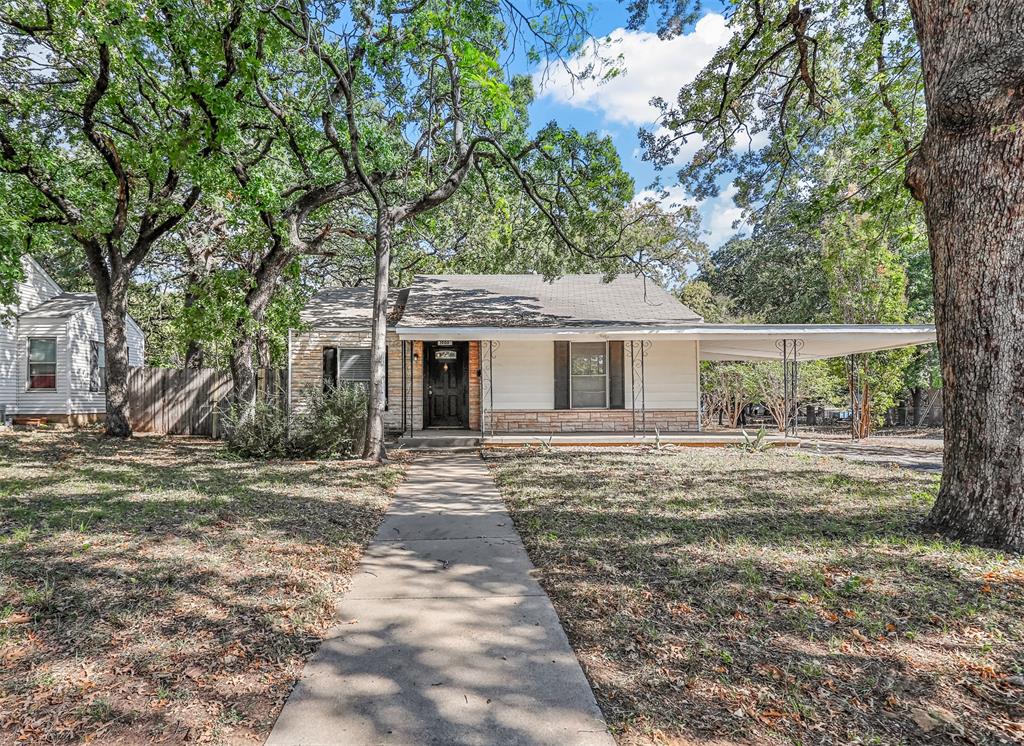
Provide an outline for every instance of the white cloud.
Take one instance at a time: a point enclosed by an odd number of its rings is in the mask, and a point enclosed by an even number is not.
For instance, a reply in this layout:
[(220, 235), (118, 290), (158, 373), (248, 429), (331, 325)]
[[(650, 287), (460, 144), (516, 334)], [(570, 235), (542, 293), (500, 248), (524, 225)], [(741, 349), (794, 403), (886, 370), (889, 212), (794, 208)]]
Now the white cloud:
[(720, 191), (717, 197), (699, 202), (687, 193), (682, 185), (675, 185), (662, 190), (649, 189), (638, 192), (633, 199), (634, 205), (649, 201), (658, 202), (664, 210), (672, 211), (687, 205), (697, 205), (701, 216), (701, 223), (704, 239), (711, 250), (717, 249), (735, 234), (749, 233), (750, 226), (743, 218), (743, 210), (735, 205), (734, 198), (739, 189), (731, 182), (728, 187)]
[(683, 187), (679, 185), (675, 185), (662, 190), (647, 189), (637, 193), (633, 198), (634, 205), (650, 201), (658, 202), (664, 210), (671, 211), (687, 205), (696, 205), (697, 201), (687, 194)]
[(718, 197), (704, 201), (700, 209), (703, 227), (707, 232), (706, 239), (710, 248), (714, 249), (719, 247), (735, 234), (748, 232), (749, 226), (742, 218), (742, 209), (736, 206), (733, 199), (739, 189), (731, 183), (726, 189), (720, 191)]
[[(698, 22), (691, 33), (663, 40), (654, 33), (617, 28), (609, 36), (609, 42), (603, 51), (603, 56), (621, 56), (623, 72), (603, 83), (592, 80), (574, 83), (572, 76), (563, 68), (551, 68), (535, 74), (534, 79), (541, 96), (566, 105), (598, 112), (611, 122), (636, 125), (653, 123), (657, 117), (657, 110), (649, 105), (650, 98), (659, 96), (672, 101), (681, 87), (692, 81), (713, 55), (731, 37), (724, 16), (710, 12)], [(578, 72), (596, 60), (598, 56), (590, 49), (569, 64)]]

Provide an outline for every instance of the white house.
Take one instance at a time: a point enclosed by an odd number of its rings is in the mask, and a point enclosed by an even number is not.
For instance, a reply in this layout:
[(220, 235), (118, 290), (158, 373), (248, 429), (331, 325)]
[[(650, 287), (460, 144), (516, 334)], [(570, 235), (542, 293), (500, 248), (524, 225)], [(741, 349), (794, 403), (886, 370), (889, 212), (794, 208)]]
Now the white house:
[[(601, 275), (568, 275), (549, 282), (539, 275), (448, 275), (416, 277), (410, 287), (393, 293), (389, 299), (386, 425), (390, 431), (409, 433), (425, 429), (460, 429), (484, 434), (513, 433), (684, 433), (700, 430), (699, 361), (704, 360), (776, 360), (817, 359), (933, 342), (936, 335), (932, 326), (848, 325), (765, 325), (709, 324), (663, 289), (642, 278), (620, 276), (607, 283)], [(303, 328), (292, 331), (289, 338), (290, 398), (294, 407), (301, 408), (308, 389), (368, 379), (372, 288), (336, 288), (317, 293), (302, 313)]]
[[(103, 331), (99, 305), (94, 293), (65, 293), (31, 256), (23, 256), (22, 261), (24, 280), (17, 285), (17, 300), (14, 306), (0, 307), (0, 413), (4, 420), (34, 419), (79, 424), (100, 419), (105, 412)], [(128, 316), (127, 331), (130, 366), (142, 366), (144, 357), (144, 334), (136, 322)]]

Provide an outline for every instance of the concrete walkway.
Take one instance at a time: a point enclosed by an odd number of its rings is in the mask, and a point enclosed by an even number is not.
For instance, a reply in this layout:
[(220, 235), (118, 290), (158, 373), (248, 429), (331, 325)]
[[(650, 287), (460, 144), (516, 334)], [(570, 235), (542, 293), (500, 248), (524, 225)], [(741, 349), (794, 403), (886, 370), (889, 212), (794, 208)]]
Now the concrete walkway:
[(937, 447), (931, 442), (918, 444), (911, 440), (904, 444), (893, 443), (891, 438), (881, 442), (859, 442), (807, 438), (801, 442), (800, 449), (815, 453), (836, 456), (850, 461), (883, 465), (896, 465), (913, 470), (941, 474), (943, 453), (940, 440)]
[(339, 608), (339, 623), (306, 666), (303, 677), (290, 696), (267, 742), (271, 746), (394, 744), (613, 745), (602, 716), (550, 602), (531, 574), (533, 567), (486, 467), (476, 455), (434, 454), (415, 460)]

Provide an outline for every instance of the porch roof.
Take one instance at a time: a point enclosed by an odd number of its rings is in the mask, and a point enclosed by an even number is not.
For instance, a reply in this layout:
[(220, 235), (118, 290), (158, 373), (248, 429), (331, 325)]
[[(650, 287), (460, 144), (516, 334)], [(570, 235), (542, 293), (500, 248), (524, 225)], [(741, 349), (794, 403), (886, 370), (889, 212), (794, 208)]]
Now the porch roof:
[(67, 318), (75, 315), (97, 303), (97, 296), (93, 293), (63, 292), (24, 312), (18, 317), (22, 320), (47, 319), (56, 319)]
[(408, 340), (493, 340), (497, 341), (608, 340), (685, 340), (699, 342), (701, 360), (735, 361), (779, 360), (781, 353), (776, 342), (795, 339), (804, 343), (798, 354), (801, 359), (823, 359), (935, 342), (935, 327), (928, 325), (812, 325), (808, 324), (762, 325), (694, 323), (677, 325), (625, 326), (602, 325), (549, 328), (479, 326), (475, 327), (426, 326), (416, 327), (399, 325), (396, 330), (399, 337)]

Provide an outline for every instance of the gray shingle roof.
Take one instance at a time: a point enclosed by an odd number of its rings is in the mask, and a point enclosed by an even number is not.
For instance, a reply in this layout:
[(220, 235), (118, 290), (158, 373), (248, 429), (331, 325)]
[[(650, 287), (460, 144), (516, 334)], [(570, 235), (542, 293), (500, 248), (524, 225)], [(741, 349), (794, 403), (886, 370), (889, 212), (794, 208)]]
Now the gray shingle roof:
[[(332, 288), (321, 291), (312, 297), (300, 314), (300, 319), (304, 325), (311, 327), (340, 328), (369, 328), (372, 316), (373, 287), (369, 286), (362, 287)], [(389, 292), (389, 323), (393, 324), (400, 313), (405, 291), (400, 289)]]
[[(663, 326), (699, 322), (700, 317), (655, 283), (631, 276), (619, 276), (606, 283), (600, 274), (570, 275), (547, 282), (541, 275), (418, 275), (409, 288), (389, 294), (389, 324), (404, 327), (503, 327), (540, 328), (610, 326)], [(373, 287), (328, 288), (316, 294), (301, 313), (301, 321), (309, 327), (366, 328), (370, 325)]]
[(413, 280), (399, 327), (515, 327), (538, 328), (602, 326), (662, 326), (699, 322), (700, 317), (651, 280), (621, 274), (606, 284), (601, 274), (567, 275), (549, 282), (539, 275), (422, 275)]
[(66, 318), (74, 315), (90, 307), (98, 301), (95, 293), (81, 293), (65, 292), (59, 294), (35, 307), (21, 314), (19, 318), (26, 319), (41, 318)]

